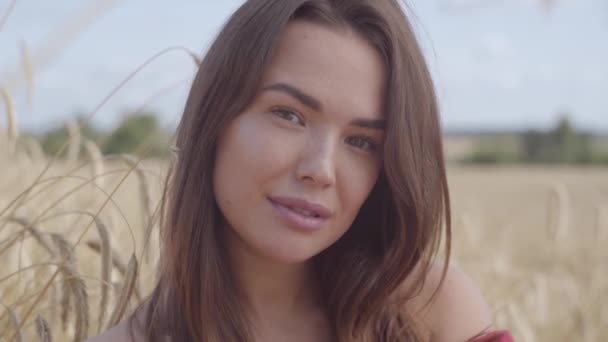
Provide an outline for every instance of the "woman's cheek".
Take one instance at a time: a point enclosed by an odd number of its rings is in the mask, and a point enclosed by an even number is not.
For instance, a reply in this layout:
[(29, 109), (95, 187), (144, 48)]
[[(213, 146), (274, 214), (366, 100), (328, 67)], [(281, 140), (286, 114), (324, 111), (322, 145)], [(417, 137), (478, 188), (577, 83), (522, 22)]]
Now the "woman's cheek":
[(371, 192), (377, 180), (380, 168), (377, 162), (358, 156), (352, 154), (352, 151), (346, 151), (346, 156), (342, 158), (337, 177), (341, 201), (346, 205), (351, 215), (356, 215), (359, 208), (367, 198)]
[(278, 166), (286, 163), (290, 163), (299, 156), (301, 147), (304, 143), (304, 139), (303, 132), (282, 128), (272, 122), (262, 122), (256, 129), (254, 133), (255, 137), (251, 139), (255, 141), (255, 150), (250, 153), (254, 153), (257, 162), (263, 167)]

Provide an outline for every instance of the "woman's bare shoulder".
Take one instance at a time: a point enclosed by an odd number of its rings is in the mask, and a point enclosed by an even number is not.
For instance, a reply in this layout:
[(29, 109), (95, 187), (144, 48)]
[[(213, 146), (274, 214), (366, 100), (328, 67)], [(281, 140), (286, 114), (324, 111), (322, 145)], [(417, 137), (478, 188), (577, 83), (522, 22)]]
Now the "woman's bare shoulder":
[(424, 284), (419, 294), (410, 301), (409, 312), (420, 321), (422, 325), (428, 329), (433, 341), (442, 341), (465, 340), (486, 330), (492, 326), (491, 312), (487, 303), (479, 288), (469, 276), (459, 267), (453, 263), (449, 264), (442, 286), (438, 288), (441, 278), (444, 266), (442, 262), (434, 262), (431, 266), (425, 278)]
[(84, 342), (140, 342), (144, 340), (135, 333), (135, 339), (133, 339), (129, 332), (128, 321), (124, 321), (111, 328), (99, 335), (88, 339)]

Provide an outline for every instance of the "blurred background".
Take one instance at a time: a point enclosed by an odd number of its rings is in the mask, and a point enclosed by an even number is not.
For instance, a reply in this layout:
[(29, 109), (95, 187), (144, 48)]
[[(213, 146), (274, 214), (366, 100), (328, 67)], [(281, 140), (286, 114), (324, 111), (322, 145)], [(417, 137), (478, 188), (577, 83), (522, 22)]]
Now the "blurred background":
[[(0, 0), (0, 87), (3, 101), (0, 114), (0, 270), (0, 299), (7, 311), (0, 316), (0, 336), (35, 335), (36, 312), (60, 341), (107, 326), (126, 276), (127, 261), (132, 253), (139, 262), (140, 278), (153, 278), (154, 248), (147, 249), (146, 241), (156, 238), (158, 207), (171, 137), (179, 121), (197, 61), (229, 15), (243, 2), (234, 0), (213, 1), (73, 0), (46, 2)], [(435, 80), (440, 103), (453, 207), (454, 259), (479, 283), (492, 307), (498, 327), (511, 329), (518, 341), (601, 341), (608, 333), (608, 307), (599, 300), (608, 297), (608, 65), (608, 2), (603, 0), (407, 0), (407, 8)], [(75, 315), (54, 313), (51, 305), (55, 291), (53, 269), (28, 269), (48, 257), (62, 237), (74, 247), (83, 281), (88, 290), (87, 327), (79, 317), (78, 295), (66, 311)], [(103, 228), (88, 228), (101, 221), (108, 230), (109, 242), (115, 250), (109, 272), (103, 265)], [(138, 289), (145, 296), (151, 283), (141, 280)], [(131, 305), (142, 297), (134, 296)]]

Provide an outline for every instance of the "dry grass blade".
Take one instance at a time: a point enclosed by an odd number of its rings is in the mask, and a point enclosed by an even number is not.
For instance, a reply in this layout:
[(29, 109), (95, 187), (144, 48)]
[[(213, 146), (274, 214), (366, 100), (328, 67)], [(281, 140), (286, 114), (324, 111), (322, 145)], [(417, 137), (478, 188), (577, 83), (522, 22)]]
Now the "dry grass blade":
[(18, 241), (21, 239), (23, 234), (12, 234), (14, 235), (4, 240), (0, 241), (0, 255), (4, 254), (8, 249)]
[(608, 205), (598, 204), (595, 209), (594, 232), (596, 243), (603, 243), (607, 239), (608, 235)]
[(73, 281), (71, 282), (71, 286), (75, 300), (76, 316), (76, 325), (74, 337), (74, 341), (82, 341), (88, 336), (89, 324), (89, 312), (88, 297), (85, 285), (83, 280), (77, 274), (73, 274), (72, 277)]
[(76, 263), (69, 244), (60, 234), (52, 234), (53, 241), (57, 246), (61, 256), (65, 261), (60, 268), (63, 278), (63, 297), (69, 306), (66, 309), (64, 306), (66, 302), (62, 301), (62, 323), (65, 324), (64, 316), (63, 312), (69, 312), (70, 294), (74, 299), (74, 306), (76, 313), (76, 320), (74, 341), (82, 341), (88, 336), (89, 318), (89, 312), (88, 297), (83, 279), (79, 275), (76, 269)]
[(534, 341), (534, 334), (530, 327), (528, 323), (523, 317), (525, 317), (514, 303), (510, 303), (507, 307), (508, 312), (516, 334), (522, 337), (522, 341)]
[(60, 267), (62, 278), (62, 284), (60, 304), (60, 317), (63, 331), (66, 331), (68, 322), (69, 310), (70, 306), (71, 290), (68, 282), (70, 277), (70, 272), (65, 271), (65, 269), (73, 269), (76, 265), (69, 247), (69, 243), (59, 235), (53, 233), (52, 237), (54, 242), (57, 246), (61, 256), (65, 261), (61, 268)]
[[(35, 296), (32, 302), (25, 311), (23, 318), (25, 320), (31, 315), (34, 309), (40, 302), (45, 294), (57, 276), (62, 272), (58, 268), (45, 283), (40, 291)], [(125, 174), (116, 185), (108, 196), (104, 201), (96, 213), (97, 216), (110, 201), (112, 197), (127, 178), (129, 174)], [(26, 191), (22, 194), (26, 195), (30, 193), (34, 186), (41, 179), (52, 164), (55, 161), (58, 154), (56, 154), (53, 158), (51, 162), (47, 163), (45, 168), (36, 178), (33, 185), (28, 187)], [(80, 243), (84, 236), (88, 231), (92, 223), (91, 221), (83, 230), (79, 236), (78, 236), (76, 244)], [(60, 264), (66, 264), (67, 259), (64, 258)], [(14, 333), (9, 339), (10, 340), (14, 339), (15, 335)], [(138, 70), (144, 67), (142, 66)], [(21, 327), (24, 324), (20, 324)]]
[(117, 304), (112, 314), (108, 323), (108, 328), (113, 326), (119, 323), (128, 305), (130, 298), (134, 291), (137, 278), (138, 274), (138, 264), (137, 259), (133, 253), (130, 259), (125, 277), (122, 288), (118, 297)]
[(26, 44), (23, 40), (20, 44), (21, 59), (23, 66), (23, 70), (25, 78), (26, 83), (27, 95), (27, 102), (30, 107), (33, 105), (34, 83), (34, 71), (32, 59)]
[(8, 152), (12, 155), (15, 151), (16, 143), (19, 133), (16, 112), (14, 102), (12, 97), (6, 89), (0, 86), (0, 94), (2, 97), (4, 103), (7, 120), (8, 132)]
[(78, 123), (71, 118), (66, 124), (68, 132), (68, 137), (69, 141), (67, 153), (67, 160), (71, 162), (75, 162), (78, 158), (80, 152), (81, 140), (81, 136), (80, 127)]
[(101, 187), (103, 186), (103, 178), (99, 176), (102, 175), (104, 170), (103, 155), (100, 150), (98, 146), (92, 140), (86, 139), (83, 145), (88, 157), (91, 162), (92, 170), (92, 176), (94, 180), (94, 185)]
[[(124, 278), (127, 271), (127, 267), (124, 262), (120, 259), (119, 254), (114, 250), (112, 250), (112, 261), (114, 268), (116, 268)], [(99, 242), (94, 240), (90, 240), (85, 243), (89, 248), (98, 253), (101, 253), (101, 246)], [(135, 285), (134, 293), (136, 300), (141, 301), (142, 297), (139, 288)]]
[(144, 250), (143, 254), (146, 259), (150, 258), (147, 246), (154, 226), (154, 221), (152, 215), (152, 200), (149, 191), (150, 187), (146, 178), (143, 170), (140, 166), (140, 159), (134, 156), (126, 154), (122, 154), (117, 157), (126, 163), (134, 170), (139, 182), (139, 191), (142, 210), (142, 226), (145, 227), (143, 240), (144, 242)]
[(24, 217), (18, 216), (12, 216), (7, 218), (7, 221), (16, 223), (22, 225), (24, 229), (28, 231), (41, 246), (52, 256), (56, 256), (56, 253), (40, 231), (30, 220)]
[[(86, 30), (87, 26), (89, 26), (106, 11), (110, 9), (117, 0), (98, 0), (94, 1), (86, 1), (87, 7), (78, 9), (76, 12), (66, 16), (66, 20), (62, 20), (62, 25), (47, 33), (40, 42), (41, 44), (34, 50), (33, 57), (39, 70), (42, 70), (55, 60), (67, 46)], [(8, 76), (7, 82), (11, 88), (21, 81), (21, 73), (13, 73)]]
[(554, 241), (560, 241), (564, 239), (568, 232), (570, 217), (569, 195), (566, 186), (562, 184), (552, 186), (550, 193), (548, 212), (548, 230), (551, 237)]
[[(114, 250), (112, 250), (112, 261), (114, 268), (116, 268), (124, 277), (124, 275), (126, 271), (126, 266), (123, 261), (119, 258), (118, 253)], [(99, 241), (90, 240), (86, 242), (87, 246), (94, 251), (101, 254), (101, 245)]]
[(50, 330), (48, 322), (42, 317), (39, 314), (36, 319), (36, 332), (41, 342), (52, 342), (52, 337), (51, 330)]
[(112, 254), (111, 240), (106, 226), (99, 216), (98, 216), (86, 211), (73, 211), (71, 212), (89, 216), (93, 218), (96, 227), (100, 238), (101, 243), (99, 246), (99, 252), (101, 256), (102, 265), (101, 270), (101, 278), (103, 281), (101, 282), (100, 311), (98, 321), (100, 327), (101, 327), (105, 318), (105, 314), (107, 310), (110, 280), (112, 269)]
[[(112, 262), (115, 269), (124, 277), (127, 271), (127, 267), (124, 262), (120, 259), (119, 254), (114, 250), (112, 250)], [(89, 248), (98, 253), (101, 253), (101, 246), (99, 242), (94, 240), (90, 240), (85, 243)], [(140, 290), (136, 284), (134, 291), (134, 295), (137, 301), (142, 301), (142, 296)]]
[(18, 342), (22, 342), (23, 341), (22, 332), (21, 332), (19, 320), (16, 314), (12, 308), (10, 307), (5, 306), (6, 311), (7, 311), (11, 327), (15, 332), (13, 336), (14, 341)]
[(49, 297), (50, 313), (50, 318), (52, 326), (55, 326), (57, 322), (57, 314), (59, 306), (59, 290), (57, 285), (53, 283), (50, 289)]
[(23, 142), (28, 153), (32, 161), (44, 161), (45, 157), (45, 155), (43, 150), (40, 144), (37, 139), (27, 137), (23, 141)]
[(4, 25), (8, 19), (16, 3), (16, 0), (13, 0), (9, 5), (9, 6), (3, 15), (1, 19), (0, 17), (0, 31), (2, 30)]
[(190, 56), (198, 68), (201, 65), (202, 61), (201, 57), (200, 57), (193, 52), (185, 48), (184, 48), (186, 53)]
[[(185, 52), (191, 53), (187, 49), (181, 46), (173, 46), (161, 50), (146, 60), (133, 71), (108, 94), (104, 98), (95, 108), (90, 115), (83, 120), (82, 124), (86, 124), (124, 85), (148, 65), (156, 59), (163, 55), (176, 50), (187, 51)], [(32, 190), (38, 183), (56, 161), (59, 155), (64, 151), (69, 142), (65, 142), (54, 155), (50, 161), (46, 163), (45, 167), (27, 189), (4, 209), (0, 213), (1, 215), (12, 206), (18, 207), (22, 201), (24, 201)], [(52, 278), (56, 277), (58, 273), (55, 273)], [(145, 140), (141, 146), (145, 146)], [(123, 178), (120, 182), (121, 184), (124, 180)], [(4, 227), (0, 226), (0, 230)], [(29, 312), (25, 314), (28, 316)]]

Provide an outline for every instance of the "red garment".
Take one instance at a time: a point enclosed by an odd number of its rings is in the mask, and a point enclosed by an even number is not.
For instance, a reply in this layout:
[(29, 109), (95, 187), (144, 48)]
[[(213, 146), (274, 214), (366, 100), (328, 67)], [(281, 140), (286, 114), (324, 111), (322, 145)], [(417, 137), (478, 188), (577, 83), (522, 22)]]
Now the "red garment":
[(502, 330), (498, 331), (492, 331), (476, 337), (473, 339), (469, 341), (471, 342), (514, 342), (513, 338), (509, 331), (505, 330)]

